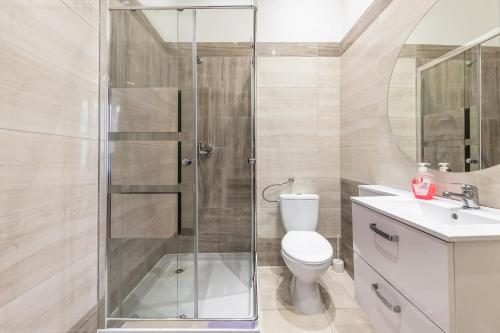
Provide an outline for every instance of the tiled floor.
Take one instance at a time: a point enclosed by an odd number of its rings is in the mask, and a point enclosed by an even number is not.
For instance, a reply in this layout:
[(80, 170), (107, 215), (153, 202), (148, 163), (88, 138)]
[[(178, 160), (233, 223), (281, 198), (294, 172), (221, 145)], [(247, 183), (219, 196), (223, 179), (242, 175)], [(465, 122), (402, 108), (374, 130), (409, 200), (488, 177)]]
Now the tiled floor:
[(259, 297), (261, 317), (260, 322), (263, 333), (295, 333), (306, 332), (351, 333), (375, 333), (375, 331), (357, 304), (354, 297), (354, 286), (353, 281), (347, 273), (342, 274), (334, 273), (331, 269), (321, 278), (320, 282), (324, 307), (324, 311), (320, 314), (312, 316), (302, 314), (295, 310), (291, 301), (288, 291), (291, 275), (287, 267), (259, 267)]

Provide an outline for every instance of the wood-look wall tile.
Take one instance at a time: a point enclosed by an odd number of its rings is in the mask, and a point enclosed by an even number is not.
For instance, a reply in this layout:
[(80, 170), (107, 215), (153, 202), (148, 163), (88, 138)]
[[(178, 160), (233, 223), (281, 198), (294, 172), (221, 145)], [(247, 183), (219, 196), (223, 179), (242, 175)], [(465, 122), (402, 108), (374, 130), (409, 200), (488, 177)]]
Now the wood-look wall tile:
[(111, 122), (110, 126), (112, 131), (125, 132), (178, 132), (178, 92), (177, 88), (113, 88), (111, 91)]
[(342, 48), (341, 43), (331, 42), (319, 42), (317, 43), (318, 51), (318, 56), (321, 57), (340, 57), (342, 51), (341, 48)]
[(256, 52), (258, 57), (268, 57), (272, 56), (281, 57), (287, 56), (310, 57), (318, 57), (318, 43), (310, 42), (312, 43), (282, 42), (259, 42), (256, 46)]
[[(285, 234), (285, 230), (282, 223), (279, 209), (276, 203), (275, 203), (273, 208), (258, 208), (256, 213), (257, 217), (257, 239), (270, 238), (282, 238)], [(259, 252), (262, 253), (262, 250)]]
[(108, 240), (108, 268), (107, 272), (108, 276), (107, 286), (108, 308), (108, 316), (112, 317), (120, 314), (116, 310), (124, 299), (154, 266), (166, 252), (167, 246), (169, 239), (157, 238), (131, 238), (127, 239), (117, 238), (112, 238)]
[(162, 142), (147, 144), (140, 142), (123, 142), (114, 142), (112, 148), (112, 158), (111, 165), (112, 171), (111, 178), (112, 184), (117, 185), (174, 185), (178, 183), (177, 174), (178, 165), (177, 148), (177, 142)]
[(359, 196), (359, 191), (358, 186), (364, 184), (359, 182), (341, 178), (341, 229), (342, 233), (341, 244), (341, 257), (344, 261), (346, 270), (352, 278), (354, 275), (353, 248), (352, 218), (352, 207), (351, 196)]
[(261, 266), (286, 266), (281, 255), (281, 238), (258, 238), (257, 241), (258, 265)]
[[(321, 235), (327, 238), (334, 238), (341, 234), (340, 208), (337, 204), (337, 207), (333, 208), (320, 208), (319, 217), (319, 221), (318, 225), (317, 230)], [(337, 199), (337, 203), (340, 201), (340, 199)]]
[(177, 225), (178, 221), (177, 208), (177, 194), (127, 194), (123, 195), (117, 194), (111, 195), (111, 238), (169, 238), (173, 236), (177, 233)]
[[(243, 42), (197, 42), (197, 52), (198, 56), (205, 57), (213, 57), (217, 56), (230, 57), (251, 57), (253, 51), (251, 43)], [(192, 47), (189, 44), (188, 48)]]

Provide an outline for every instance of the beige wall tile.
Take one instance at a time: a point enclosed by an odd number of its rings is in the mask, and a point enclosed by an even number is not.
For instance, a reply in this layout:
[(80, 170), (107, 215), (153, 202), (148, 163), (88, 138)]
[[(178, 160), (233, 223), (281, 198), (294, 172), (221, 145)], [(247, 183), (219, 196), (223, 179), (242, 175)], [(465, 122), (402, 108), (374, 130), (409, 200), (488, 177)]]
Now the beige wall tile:
[(318, 102), (318, 108), (320, 111), (323, 107), (326, 110), (334, 110), (340, 113), (340, 88), (317, 88)]
[(342, 110), (340, 117), (340, 127), (341, 131), (340, 138), (340, 143), (341, 147), (346, 147), (372, 144), (378, 138), (379, 128), (379, 117), (368, 112), (373, 106), (368, 106), (366, 108), (347, 113)]
[(65, 332), (86, 315), (89, 310), (96, 304), (97, 286), (96, 282), (97, 270), (97, 252), (94, 250), (59, 273), (28, 290), (19, 297), (0, 308), (0, 331), (13, 333), (38, 332)]
[(61, 67), (92, 82), (97, 82), (98, 76), (98, 31), (85, 22), (78, 14), (65, 4), (56, 0), (49, 0), (35, 7), (32, 2), (27, 0), (6, 0), (0, 14), (0, 39), (1, 39), (18, 48), (37, 56), (47, 62)]
[(71, 72), (37, 58), (30, 53), (19, 49), (3, 41), (0, 41), (0, 65), (3, 69), (0, 73), (0, 86), (2, 93), (0, 100), (0, 123), (2, 128), (70, 136), (92, 138), (97, 138), (98, 129), (96, 125), (98, 113), (98, 94), (96, 82), (91, 82), (75, 75)]
[(340, 162), (337, 155), (339, 148), (330, 148), (332, 149), (320, 148), (313, 149), (307, 148), (298, 148), (288, 147), (286, 148), (260, 148), (258, 155), (260, 166), (259, 168), (261, 176), (272, 177), (288, 177), (284, 175), (299, 177), (328, 177), (333, 174), (337, 174), (340, 166)]
[(257, 118), (260, 119), (269, 116), (288, 116), (290, 113), (300, 115), (314, 115), (317, 107), (318, 89), (307, 87), (266, 87), (257, 89), (257, 109), (258, 107)]
[(0, 87), (3, 92), (0, 97), (0, 144), (4, 148), (0, 154), (1, 187), (0, 206), (2, 213), (0, 220), (0, 332), (21, 333), (45, 332), (64, 333), (83, 320), (89, 320), (81, 332), (95, 332), (97, 325), (96, 310), (97, 300), (97, 231), (98, 89), (98, 0), (75, 1), (71, 0), (34, 2), (25, 0), (8, 0), (3, 2), (0, 11), (0, 64), (3, 69), (0, 74)]
[(341, 165), (341, 176), (343, 179), (356, 180), (363, 183), (372, 184), (375, 178), (376, 172), (374, 165), (377, 165), (378, 160), (376, 147), (369, 145), (363, 146), (345, 146), (341, 147), (340, 155)]
[[(258, 143), (259, 147), (290, 147), (305, 148), (309, 147), (313, 148), (317, 147), (320, 135), (318, 133), (318, 122), (315, 110), (311, 110), (310, 114), (298, 115), (290, 114), (290, 116), (279, 116), (275, 117), (271, 116), (259, 119), (258, 124), (258, 132), (259, 130)], [(329, 139), (328, 135), (324, 134), (320, 138)]]
[[(295, 183), (271, 188), (265, 193), (267, 198), (277, 200), (280, 193), (319, 193), (321, 211), (318, 231), (329, 237), (340, 232), (340, 216), (339, 212), (340, 202), (339, 188), (340, 166), (340, 134), (339, 130), (340, 114), (340, 58), (318, 57), (278, 57), (259, 57), (257, 82), (259, 86), (257, 94), (257, 194), (257, 233), (259, 239), (276, 240), (284, 235), (278, 204), (264, 201), (259, 194), (267, 185), (284, 182), (290, 175), (296, 177)], [(279, 248), (265, 246), (258, 249), (259, 255), (264, 258), (279, 257)], [(268, 253), (268, 251), (278, 251), (277, 253)]]
[[(10, 147), (0, 155), (3, 193), (0, 198), (3, 216), (0, 220), (2, 239), (6, 240), (2, 245), (0, 269), (10, 274), (2, 274), (4, 286), (0, 304), (4, 304), (60, 271), (83, 255), (96, 248), (97, 180), (97, 141), (13, 131), (1, 130), (0, 141), (4, 147)], [(67, 179), (66, 183), (61, 184), (60, 179)]]
[(73, 10), (85, 20), (92, 27), (97, 30), (99, 27), (99, 2), (91, 0), (60, 0)]
[(318, 63), (317, 69), (318, 73), (318, 87), (325, 88), (340, 88), (340, 57), (321, 57), (317, 59)]
[[(325, 148), (340, 148), (340, 118), (338, 113), (330, 116), (319, 116), (317, 122), (317, 131), (318, 147)], [(322, 111), (321, 113), (323, 114), (326, 112)]]
[(317, 75), (317, 57), (259, 57), (257, 61), (257, 87), (317, 87), (318, 80)]

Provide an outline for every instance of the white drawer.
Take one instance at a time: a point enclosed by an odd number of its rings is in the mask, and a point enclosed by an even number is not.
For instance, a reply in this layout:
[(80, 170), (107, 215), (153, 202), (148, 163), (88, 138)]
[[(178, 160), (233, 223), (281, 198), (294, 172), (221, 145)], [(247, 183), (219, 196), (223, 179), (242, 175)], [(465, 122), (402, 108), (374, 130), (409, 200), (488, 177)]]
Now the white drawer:
[(354, 253), (355, 294), (358, 302), (375, 328), (378, 333), (443, 333), (443, 331), (421, 312), (402, 295), (387, 282), (360, 257)]
[[(450, 324), (453, 310), (451, 297), (453, 288), (452, 255), (453, 257), (452, 245), (411, 227), (357, 204), (353, 203), (353, 243), (354, 252), (358, 254), (382, 276), (394, 286), (424, 313), (428, 317), (446, 332), (451, 332)], [(388, 239), (392, 235), (392, 240)]]

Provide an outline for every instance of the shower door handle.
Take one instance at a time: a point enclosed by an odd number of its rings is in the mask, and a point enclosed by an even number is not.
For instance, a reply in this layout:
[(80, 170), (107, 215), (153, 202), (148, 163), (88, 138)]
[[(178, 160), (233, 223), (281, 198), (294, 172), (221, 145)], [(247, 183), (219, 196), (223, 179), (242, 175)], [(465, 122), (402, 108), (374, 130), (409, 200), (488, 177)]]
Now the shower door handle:
[(183, 159), (182, 161), (182, 165), (184, 166), (188, 166), (192, 164), (192, 160), (188, 159)]

